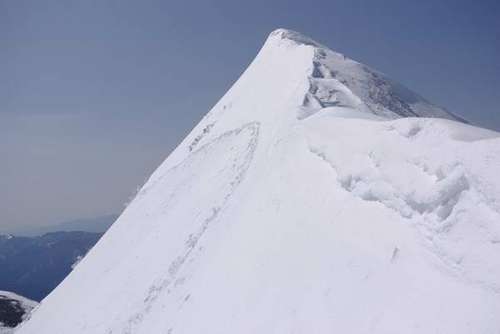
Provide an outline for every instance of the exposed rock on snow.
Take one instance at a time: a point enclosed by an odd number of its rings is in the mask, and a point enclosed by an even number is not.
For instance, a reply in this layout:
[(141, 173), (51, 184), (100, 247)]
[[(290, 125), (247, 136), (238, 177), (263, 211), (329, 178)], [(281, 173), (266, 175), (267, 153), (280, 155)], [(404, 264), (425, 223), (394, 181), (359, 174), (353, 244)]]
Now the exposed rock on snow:
[[(430, 103), (376, 71), (343, 56), (298, 33), (282, 29), (272, 33), (254, 61), (235, 84), (156, 171), (110, 230), (23, 326), (18, 333), (334, 333), (498, 333), (500, 329), (500, 180), (497, 176), (500, 164), (500, 134), (462, 123), (459, 118)], [(56, 311), (64, 308), (73, 310), (62, 320)]]
[(11, 292), (4, 291), (0, 291), (0, 333), (3, 334), (13, 333), (16, 326), (27, 319), (33, 309), (38, 303), (36, 302), (18, 295)]

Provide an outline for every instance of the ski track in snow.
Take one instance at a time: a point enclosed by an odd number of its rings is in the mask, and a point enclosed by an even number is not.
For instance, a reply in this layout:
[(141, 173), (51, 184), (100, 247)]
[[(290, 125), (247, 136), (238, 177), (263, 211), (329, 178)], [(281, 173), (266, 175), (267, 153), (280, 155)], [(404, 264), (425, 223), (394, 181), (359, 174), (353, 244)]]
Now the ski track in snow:
[[(238, 135), (245, 131), (249, 131), (250, 138), (244, 150), (244, 155), (242, 160), (239, 165), (233, 163), (231, 167), (236, 170), (235, 178), (228, 180), (230, 187), (229, 191), (211, 209), (209, 214), (203, 221), (198, 230), (190, 234), (188, 238), (185, 242), (185, 248), (175, 259), (168, 268), (164, 278), (150, 287), (144, 300), (144, 307), (141, 307), (142, 311), (129, 318), (124, 333), (134, 333), (134, 327), (141, 323), (147, 313), (151, 310), (152, 306), (160, 295), (165, 290), (170, 294), (171, 285), (179, 280), (177, 277), (183, 266), (196, 248), (200, 240), (208, 228), (210, 224), (214, 222), (238, 186), (244, 179), (246, 173), (251, 164), (258, 143), (259, 131), (260, 126), (258, 122), (251, 122), (237, 129), (226, 132), (194, 151), (182, 162), (178, 165), (171, 168), (165, 175), (170, 175), (171, 170), (182, 169), (194, 157), (199, 154), (206, 153), (214, 146), (222, 141)], [(107, 333), (114, 333), (111, 329)], [(210, 132), (204, 130), (203, 134)], [(211, 126), (205, 128), (210, 130)]]
[(205, 136), (209, 134), (212, 128), (215, 124), (214, 122), (212, 123), (210, 123), (204, 127), (201, 133), (197, 135), (189, 146), (189, 151), (193, 151), (199, 143)]

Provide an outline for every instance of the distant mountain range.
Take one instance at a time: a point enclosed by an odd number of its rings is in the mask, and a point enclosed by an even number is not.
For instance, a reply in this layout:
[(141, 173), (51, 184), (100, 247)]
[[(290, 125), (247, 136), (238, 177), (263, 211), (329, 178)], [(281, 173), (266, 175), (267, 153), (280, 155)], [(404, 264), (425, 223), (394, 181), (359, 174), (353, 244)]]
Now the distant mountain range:
[[(49, 233), (35, 237), (20, 237), (9, 235), (0, 235), (0, 290), (8, 290), (38, 301), (42, 299), (56, 287), (72, 270), (72, 266), (88, 252), (101, 237), (103, 233), (95, 233), (78, 231), (64, 232)], [(78, 220), (73, 226), (78, 227)]]
[(9, 334), (13, 332), (16, 325), (25, 320), (30, 311), (38, 304), (33, 300), (39, 301), (49, 294), (71, 271), (75, 266), (95, 244), (116, 219), (118, 215), (108, 215), (89, 219), (78, 219), (49, 226), (20, 228), (13, 231), (17, 235), (7, 234), (0, 234), (0, 334)]
[(10, 234), (18, 236), (24, 236), (29, 237), (40, 236), (48, 233), (66, 231), (66, 232), (75, 231), (79, 231), (95, 233), (104, 233), (114, 222), (119, 217), (116, 213), (102, 216), (90, 218), (84, 218), (67, 221), (47, 226), (29, 226), (12, 229), (0, 229), (0, 234)]

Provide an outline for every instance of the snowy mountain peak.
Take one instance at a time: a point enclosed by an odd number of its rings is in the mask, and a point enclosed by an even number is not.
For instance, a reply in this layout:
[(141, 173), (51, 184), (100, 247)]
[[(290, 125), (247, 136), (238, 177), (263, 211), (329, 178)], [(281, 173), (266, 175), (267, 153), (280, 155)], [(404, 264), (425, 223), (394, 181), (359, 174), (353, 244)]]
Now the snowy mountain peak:
[[(48, 296), (18, 334), (87, 333), (168, 334), (217, 333), (436, 333), (500, 333), (500, 261), (500, 180), (497, 176), (500, 163), (500, 134), (454, 121), (455, 117), (369, 67), (349, 59), (297, 33), (281, 29), (272, 33), (252, 63), (223, 97), (158, 168), (113, 225), (69, 276)], [(59, 310), (70, 310), (63, 318)]]
[(289, 53), (294, 52), (289, 46), (303, 46), (311, 48), (310, 71), (307, 79), (310, 83), (308, 91), (304, 95), (304, 103), (302, 107), (306, 107), (301, 117), (306, 117), (326, 107), (341, 106), (369, 113), (388, 118), (409, 117), (435, 117), (452, 119), (464, 122), (464, 120), (431, 103), (402, 85), (393, 81), (383, 74), (330, 49), (329, 48), (298, 32), (286, 29), (277, 29), (270, 34), (263, 48), (285, 47)]
[(300, 33), (292, 30), (282, 28), (278, 28), (269, 34), (268, 41), (279, 40), (288, 40), (298, 44), (308, 45), (316, 47), (324, 47), (319, 43), (315, 41), (311, 38)]

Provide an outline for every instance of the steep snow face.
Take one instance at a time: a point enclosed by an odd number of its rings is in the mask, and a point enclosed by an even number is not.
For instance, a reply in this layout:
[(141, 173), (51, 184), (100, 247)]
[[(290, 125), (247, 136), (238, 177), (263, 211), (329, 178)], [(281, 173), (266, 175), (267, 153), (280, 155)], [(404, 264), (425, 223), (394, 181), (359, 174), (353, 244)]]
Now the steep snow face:
[(306, 109), (300, 117), (303, 118), (316, 111), (329, 106), (343, 106), (391, 118), (406, 117), (439, 117), (462, 121), (464, 120), (432, 104), (403, 86), (391, 80), (381, 73), (331, 50), (307, 37), (303, 36), (296, 32), (283, 29), (279, 29), (270, 34), (270, 39), (279, 39), (293, 41), (298, 44), (311, 46), (314, 50), (314, 55), (312, 61), (312, 70), (309, 76), (310, 87), (304, 101)]
[[(398, 118), (404, 116), (454, 117), (363, 65), (354, 62), (297, 33), (285, 30), (274, 31), (250, 67), (151, 177), (117, 221), (61, 285), (48, 297), (18, 333), (338, 333), (496, 333), (500, 331), (500, 224), (500, 180), (496, 175), (500, 161), (500, 134), (450, 120), (434, 118)], [(60, 309), (72, 310), (61, 319)]]

